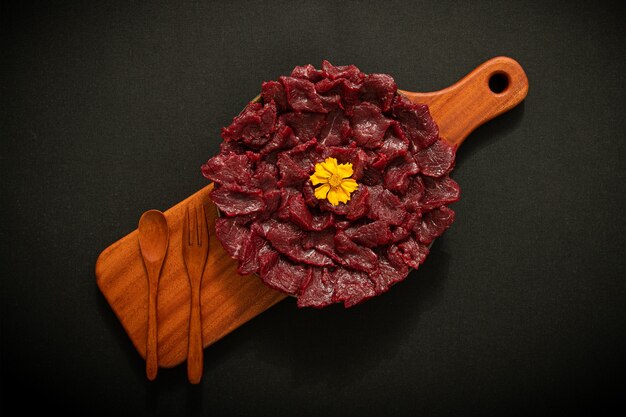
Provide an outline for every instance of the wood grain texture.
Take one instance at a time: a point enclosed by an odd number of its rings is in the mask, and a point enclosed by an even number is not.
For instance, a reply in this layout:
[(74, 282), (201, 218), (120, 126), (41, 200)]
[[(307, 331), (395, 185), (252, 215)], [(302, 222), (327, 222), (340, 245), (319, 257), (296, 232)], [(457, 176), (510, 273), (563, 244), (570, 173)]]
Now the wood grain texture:
[[(222, 248), (214, 233), (214, 223), (218, 212), (208, 196), (214, 185), (210, 184), (164, 212), (170, 229), (170, 243), (161, 274), (158, 298), (158, 359), (160, 367), (173, 367), (185, 361), (187, 354), (190, 308), (190, 287), (181, 253), (182, 227), (187, 207), (202, 205), (206, 208), (210, 234), (210, 249), (201, 288), (202, 339), (204, 347), (211, 345), (235, 329), (285, 298), (284, 294), (266, 287), (257, 276), (240, 276), (235, 269), (237, 265)], [(511, 58), (498, 57), (484, 63), (455, 84), (441, 91), (430, 93), (417, 93), (399, 90), (413, 101), (428, 104), (432, 115), (439, 126), (441, 136), (449, 142), (458, 146), (477, 127), (519, 104), (527, 95), (528, 81), (522, 67)], [(147, 333), (148, 285), (135, 230), (104, 250), (96, 261), (96, 280), (99, 288), (121, 323), (139, 353), (144, 359)], [(509, 83), (501, 93), (495, 93), (489, 89), (489, 80), (495, 74), (501, 74)]]

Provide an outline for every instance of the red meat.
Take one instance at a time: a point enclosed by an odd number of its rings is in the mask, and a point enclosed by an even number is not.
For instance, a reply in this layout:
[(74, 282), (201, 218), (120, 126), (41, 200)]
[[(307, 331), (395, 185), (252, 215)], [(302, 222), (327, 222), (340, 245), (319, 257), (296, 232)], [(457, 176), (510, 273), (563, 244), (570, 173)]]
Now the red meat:
[[(202, 174), (216, 184), (210, 196), (223, 215), (216, 220), (216, 234), (228, 254), (237, 260), (240, 274), (256, 274), (270, 287), (298, 298), (298, 306), (321, 308), (337, 302), (349, 307), (382, 293), (407, 276), (410, 269), (418, 268), (428, 256), (428, 245), (453, 224), (454, 212), (446, 206), (459, 200), (460, 188), (449, 176), (454, 166), (455, 149), (439, 138), (438, 128), (425, 105), (415, 104), (398, 94), (392, 77), (385, 74), (363, 74), (355, 65), (335, 66), (324, 60), (320, 71), (311, 65), (296, 67), (291, 74), (261, 85), (261, 103), (250, 103), (223, 131), (219, 154), (209, 159), (201, 168)], [(352, 163), (352, 177), (358, 184), (349, 201), (336, 206), (315, 197), (315, 188), (309, 179), (316, 165), (329, 157), (336, 158), (339, 164)]]

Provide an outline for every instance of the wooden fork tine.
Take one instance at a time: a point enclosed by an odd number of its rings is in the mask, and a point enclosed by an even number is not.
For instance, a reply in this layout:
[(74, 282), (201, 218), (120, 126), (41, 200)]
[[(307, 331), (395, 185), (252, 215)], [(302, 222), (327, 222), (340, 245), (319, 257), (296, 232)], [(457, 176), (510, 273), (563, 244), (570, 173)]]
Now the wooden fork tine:
[(199, 243), (198, 227), (197, 210), (194, 206), (193, 208), (189, 210), (193, 210), (193, 212), (191, 216), (192, 220), (191, 221), (190, 227), (192, 235), (189, 243), (190, 245), (199, 246), (200, 241)]
[(183, 240), (183, 244), (188, 244), (190, 243), (189, 222), (189, 211), (187, 208), (185, 212), (185, 217), (183, 223), (183, 232), (182, 230), (183, 236), (182, 234)]
[(200, 214), (199, 212), (200, 220), (199, 225), (200, 237), (200, 241), (202, 245), (208, 245), (209, 243), (209, 235), (205, 209), (204, 205), (200, 205), (199, 208)]

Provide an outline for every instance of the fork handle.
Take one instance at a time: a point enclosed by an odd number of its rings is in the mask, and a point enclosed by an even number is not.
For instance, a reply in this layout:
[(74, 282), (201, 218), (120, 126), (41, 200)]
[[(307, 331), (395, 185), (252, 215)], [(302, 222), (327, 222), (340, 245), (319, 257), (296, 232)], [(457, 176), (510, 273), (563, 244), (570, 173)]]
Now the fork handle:
[(189, 382), (193, 384), (199, 384), (203, 373), (203, 354), (202, 331), (200, 301), (200, 285), (192, 285), (191, 294), (191, 307), (190, 312), (189, 335), (188, 349), (187, 366)]

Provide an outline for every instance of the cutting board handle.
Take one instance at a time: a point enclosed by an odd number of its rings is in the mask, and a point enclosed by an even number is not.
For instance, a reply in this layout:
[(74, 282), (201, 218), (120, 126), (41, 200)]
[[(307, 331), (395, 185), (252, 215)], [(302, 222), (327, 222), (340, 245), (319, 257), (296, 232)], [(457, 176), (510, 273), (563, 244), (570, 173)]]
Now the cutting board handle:
[(479, 66), (459, 81), (451, 86), (439, 91), (426, 93), (418, 93), (399, 90), (413, 102), (428, 104), (431, 114), (439, 115), (436, 120), (440, 130), (440, 136), (455, 146), (459, 146), (477, 127), (514, 107), (524, 100), (528, 92), (528, 79), (524, 71), (518, 62), (508, 57), (500, 56), (489, 60)]

